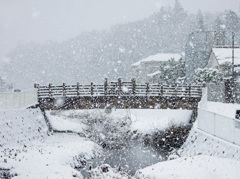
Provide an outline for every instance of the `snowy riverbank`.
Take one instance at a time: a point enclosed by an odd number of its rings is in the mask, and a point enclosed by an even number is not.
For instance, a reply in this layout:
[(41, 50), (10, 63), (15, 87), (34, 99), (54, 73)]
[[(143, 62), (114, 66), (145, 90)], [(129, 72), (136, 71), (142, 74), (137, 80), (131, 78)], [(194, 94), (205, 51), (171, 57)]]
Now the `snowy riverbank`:
[[(189, 135), (186, 141), (179, 150), (175, 150), (169, 158), (171, 161), (162, 162), (138, 171), (136, 177), (142, 178), (146, 177), (153, 178), (201, 178), (218, 178), (226, 179), (224, 178), (238, 179), (240, 175), (240, 146), (232, 143), (231, 141), (224, 140), (224, 135), (227, 135), (234, 130), (228, 131), (231, 126), (235, 130), (240, 130), (235, 125), (235, 116), (236, 110), (240, 108), (240, 104), (229, 104), (213, 102), (208, 102), (205, 96), (199, 104), (199, 115), (196, 122), (191, 130)], [(202, 129), (215, 128), (219, 135), (213, 135), (198, 129), (200, 124)], [(211, 123), (209, 122), (214, 120), (218, 122)], [(208, 114), (212, 112), (212, 116)], [(224, 122), (222, 118), (226, 119)]]
[(81, 177), (80, 173), (74, 169), (74, 159), (80, 155), (86, 159), (90, 159), (96, 156), (102, 149), (94, 143), (83, 138), (75, 134), (59, 134), (47, 135), (47, 127), (43, 117), (39, 109), (24, 109), (22, 110), (0, 110), (0, 138), (1, 136), (0, 145), (0, 168), (9, 169), (11, 174), (18, 174), (13, 178), (29, 178), (33, 179), (44, 178), (70, 178), (73, 176), (77, 176)]
[(168, 128), (172, 125), (176, 125), (176, 126), (188, 124), (192, 114), (192, 110), (181, 110), (159, 109), (120, 109), (112, 110), (112, 113), (106, 114), (102, 108), (98, 110), (77, 110), (57, 112), (53, 112), (51, 113), (56, 115), (50, 115), (51, 112), (46, 112), (54, 130), (63, 131), (73, 131), (79, 133), (83, 132), (83, 131), (86, 126), (82, 123), (85, 117), (90, 116), (91, 118), (95, 118), (100, 116), (109, 118), (121, 121), (124, 119), (128, 119), (130, 124), (129, 125), (131, 131), (135, 131), (137, 133), (146, 134), (150, 134), (156, 131), (162, 131)]
[(134, 177), (141, 178), (181, 178), (185, 179), (190, 178), (203, 179), (210, 179), (214, 178), (223, 179), (229, 178), (234, 179), (238, 179), (240, 175), (240, 147), (215, 137), (204, 132), (200, 131), (194, 126), (189, 135), (189, 136), (184, 144), (180, 149), (175, 151), (169, 158), (170, 161), (162, 162), (152, 166), (139, 170)]
[[(111, 114), (107, 114), (102, 111), (97, 110), (79, 111), (67, 111), (61, 112), (61, 116), (47, 114), (54, 130), (63, 131), (72, 131), (76, 133), (55, 133), (52, 135), (47, 133), (47, 126), (40, 110), (38, 109), (24, 109), (20, 110), (0, 110), (1, 132), (0, 151), (1, 158), (0, 163), (0, 168), (9, 169), (12, 174), (17, 174), (16, 178), (44, 178), (48, 177), (53, 178), (69, 178), (73, 176), (82, 176), (74, 167), (78, 167), (79, 163), (78, 159), (81, 158), (88, 160), (96, 156), (102, 152), (102, 148), (98, 145), (90, 141), (84, 137), (80, 137), (78, 134), (82, 134), (86, 129), (86, 124), (84, 124), (84, 116), (89, 115), (93, 119), (97, 117), (107, 117), (109, 120), (114, 119), (114, 125), (119, 126), (128, 126), (127, 130), (148, 133), (155, 130), (162, 130), (173, 124), (182, 124), (188, 122), (191, 115), (191, 111), (183, 111), (153, 110), (113, 110)], [(104, 137), (102, 133), (98, 135)], [(122, 123), (123, 121), (127, 122), (126, 124)]]
[[(61, 131), (73, 131), (73, 133), (57, 133), (49, 134), (43, 117), (39, 109), (24, 109), (20, 110), (0, 110), (0, 168), (9, 169), (11, 174), (18, 174), (13, 178), (70, 178), (75, 177), (82, 178), (81, 173), (73, 167), (78, 167), (81, 163), (81, 159), (88, 160), (102, 153), (102, 147), (86, 138), (88, 127), (86, 117), (90, 115), (93, 119), (106, 117), (106, 125), (113, 118), (112, 124), (119, 126), (118, 132), (129, 132), (134, 133), (134, 131), (139, 134), (149, 134), (157, 130), (162, 130), (166, 129), (173, 124), (179, 125), (188, 123), (192, 111), (178, 110), (117, 110), (107, 114), (100, 110), (72, 111), (56, 112), (52, 116), (49, 111), (47, 114), (54, 130)], [(141, 169), (135, 174), (135, 178), (200, 178), (238, 178), (240, 163), (240, 147), (207, 134), (199, 130), (194, 126), (184, 145), (170, 156), (171, 161), (160, 162), (154, 165)], [(110, 177), (117, 176), (122, 178), (127, 177), (127, 174), (122, 174), (109, 168), (109, 172), (100, 174), (103, 177)], [(95, 169), (91, 171), (97, 175), (102, 171)], [(103, 132), (98, 140), (104, 139), (106, 134)], [(101, 130), (96, 125), (96, 131)]]

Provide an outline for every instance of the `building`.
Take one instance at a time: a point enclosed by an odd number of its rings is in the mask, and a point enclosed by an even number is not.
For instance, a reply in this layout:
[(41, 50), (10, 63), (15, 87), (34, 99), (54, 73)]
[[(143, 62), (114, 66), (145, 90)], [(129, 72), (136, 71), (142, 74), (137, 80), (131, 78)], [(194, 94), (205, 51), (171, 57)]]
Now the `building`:
[[(231, 75), (232, 73), (232, 68), (233, 48), (230, 46), (220, 46), (218, 47), (213, 47), (210, 54), (207, 62), (206, 65), (207, 68), (212, 68), (230, 72)], [(240, 65), (240, 48), (239, 46), (235, 46), (237, 47), (234, 47), (234, 65)], [(238, 67), (234, 67), (235, 74), (234, 78), (238, 81), (240, 80), (240, 66)]]
[[(232, 81), (227, 80), (222, 83), (213, 84), (208, 84), (208, 99), (215, 102), (226, 102), (224, 103), (235, 102), (240, 103), (240, 97), (239, 99), (240, 93), (240, 82), (239, 84), (240, 78), (240, 67), (235, 67), (234, 70), (235, 71), (234, 76), (234, 84), (231, 83)], [(234, 50), (231, 46), (216, 46), (212, 48), (212, 49), (205, 67), (210, 68), (217, 69), (221, 71), (225, 71), (228, 75), (232, 76), (232, 61), (233, 57), (234, 57), (234, 65), (240, 65), (240, 47), (234, 47)], [(233, 56), (233, 51), (235, 55)], [(233, 89), (232, 87), (231, 85), (233, 85)]]
[[(212, 68), (226, 71), (227, 70), (231, 70), (232, 68), (232, 56), (233, 48), (229, 46), (223, 46), (219, 47), (213, 47), (211, 51), (207, 62), (206, 65), (207, 68)], [(240, 65), (240, 47), (234, 47), (234, 65)]]
[(133, 79), (134, 77), (138, 83), (154, 82), (154, 80), (160, 72), (159, 69), (161, 64), (171, 59), (173, 59), (178, 62), (181, 57), (182, 59), (182, 55), (178, 54), (166, 53), (160, 53), (153, 55), (143, 59), (131, 65)]

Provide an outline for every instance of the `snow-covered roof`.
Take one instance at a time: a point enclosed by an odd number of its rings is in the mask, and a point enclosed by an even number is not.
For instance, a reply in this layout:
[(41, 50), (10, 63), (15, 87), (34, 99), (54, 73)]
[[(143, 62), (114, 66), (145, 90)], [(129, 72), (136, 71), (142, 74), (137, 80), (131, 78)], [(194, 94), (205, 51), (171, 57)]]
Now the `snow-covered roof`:
[(147, 76), (152, 77), (158, 74), (160, 74), (160, 71), (156, 71), (156, 72), (149, 74), (147, 74)]
[(159, 54), (152, 55), (137, 62), (131, 65), (132, 66), (137, 66), (141, 64), (139, 63), (149, 62), (153, 61), (154, 62), (167, 61), (173, 58), (176, 60), (174, 61), (179, 61), (179, 60), (182, 56), (180, 54), (172, 53), (157, 53)]
[[(230, 47), (215, 47), (217, 48), (213, 48), (212, 50), (219, 64), (219, 65), (223, 64), (227, 62), (232, 62), (232, 48)], [(234, 64), (240, 64), (240, 48), (238, 47), (239, 48), (234, 48)]]

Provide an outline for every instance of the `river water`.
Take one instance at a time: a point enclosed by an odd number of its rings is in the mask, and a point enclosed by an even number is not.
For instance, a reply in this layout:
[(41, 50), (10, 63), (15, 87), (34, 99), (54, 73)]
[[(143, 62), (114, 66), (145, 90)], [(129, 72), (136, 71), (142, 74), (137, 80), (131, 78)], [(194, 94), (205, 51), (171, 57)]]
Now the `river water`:
[(0, 168), (0, 179), (10, 179), (11, 177), (9, 170), (10, 169), (6, 169)]
[(107, 147), (103, 149), (104, 151), (102, 156), (96, 158), (91, 161), (88, 161), (86, 165), (82, 170), (81, 168), (81, 172), (85, 177), (88, 176), (88, 172), (89, 167), (94, 168), (103, 164), (109, 164), (111, 167), (116, 168), (121, 167), (121, 170), (125, 171), (129, 174), (133, 176), (137, 170), (157, 163), (166, 160), (168, 152), (159, 148), (155, 148), (154, 146), (150, 146), (150, 145), (147, 146), (134, 140), (130, 141), (132, 142), (129, 142), (128, 146), (118, 149), (112, 149)]

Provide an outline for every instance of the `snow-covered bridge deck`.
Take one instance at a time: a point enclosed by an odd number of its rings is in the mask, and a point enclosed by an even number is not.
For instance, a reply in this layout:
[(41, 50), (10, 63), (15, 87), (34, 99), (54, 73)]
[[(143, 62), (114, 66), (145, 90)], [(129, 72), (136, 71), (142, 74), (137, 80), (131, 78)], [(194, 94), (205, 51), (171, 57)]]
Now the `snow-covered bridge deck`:
[(167, 108), (177, 109), (179, 108), (188, 109), (192, 109), (197, 108), (197, 104), (200, 100), (202, 95), (202, 86), (181, 84), (175, 85), (151, 84), (148, 83), (144, 84), (137, 84), (135, 80), (133, 80), (130, 82), (122, 82), (120, 78), (117, 82), (108, 82), (106, 79), (103, 85), (97, 85), (92, 83), (89, 85), (82, 85), (78, 83), (74, 85), (67, 85), (64, 83), (61, 85), (54, 86), (50, 84), (46, 86), (41, 86), (35, 83), (35, 88), (37, 88), (38, 94), (38, 100), (41, 108), (46, 109), (80, 109), (103, 108), (110, 105), (114, 105), (118, 108)]

